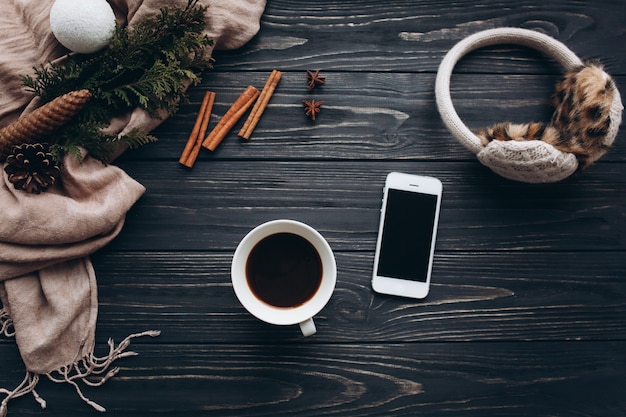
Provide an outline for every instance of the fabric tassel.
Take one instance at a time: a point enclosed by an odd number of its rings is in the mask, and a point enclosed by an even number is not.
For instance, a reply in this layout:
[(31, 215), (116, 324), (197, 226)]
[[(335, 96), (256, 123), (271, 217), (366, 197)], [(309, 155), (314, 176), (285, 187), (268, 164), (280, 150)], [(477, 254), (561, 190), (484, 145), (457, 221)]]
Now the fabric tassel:
[[(160, 335), (160, 331), (146, 331), (141, 333), (131, 334), (116, 346), (112, 339), (108, 340), (109, 350), (107, 355), (98, 358), (93, 353), (72, 364), (45, 375), (52, 381), (56, 383), (67, 383), (73, 386), (81, 399), (99, 412), (105, 412), (105, 408), (85, 396), (79, 385), (79, 381), (90, 387), (99, 387), (119, 372), (119, 368), (110, 366), (118, 359), (138, 355), (131, 351), (126, 351), (132, 339), (145, 336), (156, 337)], [(31, 393), (42, 408), (46, 408), (46, 402), (35, 391), (40, 375), (27, 371), (26, 376), (20, 385), (12, 391), (0, 388), (0, 393), (7, 395), (0, 404), (0, 417), (6, 417), (8, 409), (8, 402), (12, 399)], [(0, 310), (2, 320), (8, 317), (4, 310)], [(2, 321), (3, 325), (2, 329), (5, 333), (4, 324), (10, 321)]]
[(0, 311), (0, 335), (4, 335), (6, 337), (15, 337), (15, 331), (13, 327), (13, 322), (7, 311), (3, 307)]
[(29, 393), (32, 393), (38, 403), (45, 409), (46, 407), (46, 402), (36, 393), (35, 388), (39, 381), (39, 375), (27, 371), (24, 379), (21, 384), (12, 391), (0, 388), (0, 393), (8, 394), (0, 404), (0, 417), (6, 417), (8, 410), (8, 403), (11, 399), (20, 397)]

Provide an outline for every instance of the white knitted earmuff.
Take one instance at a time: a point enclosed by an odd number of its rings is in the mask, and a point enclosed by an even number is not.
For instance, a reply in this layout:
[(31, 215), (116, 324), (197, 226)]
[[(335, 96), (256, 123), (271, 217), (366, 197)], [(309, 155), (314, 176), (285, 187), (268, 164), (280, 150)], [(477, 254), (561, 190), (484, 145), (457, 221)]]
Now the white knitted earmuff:
[[(616, 137), (621, 120), (623, 106), (614, 81), (596, 64), (584, 64), (568, 47), (551, 37), (531, 30), (516, 28), (497, 28), (483, 31), (470, 36), (456, 44), (445, 56), (438, 69), (435, 90), (438, 109), (444, 123), (453, 136), (478, 157), (479, 161), (503, 177), (521, 182), (540, 183), (560, 181), (575, 172), (579, 166), (584, 167), (590, 165), (607, 151)], [(565, 69), (566, 79), (558, 85), (554, 100), (556, 111), (550, 124), (532, 123), (521, 125), (501, 123), (477, 133), (472, 132), (461, 120), (453, 106), (450, 91), (450, 79), (456, 63), (469, 52), (480, 48), (499, 44), (514, 44), (536, 49), (555, 60)]]

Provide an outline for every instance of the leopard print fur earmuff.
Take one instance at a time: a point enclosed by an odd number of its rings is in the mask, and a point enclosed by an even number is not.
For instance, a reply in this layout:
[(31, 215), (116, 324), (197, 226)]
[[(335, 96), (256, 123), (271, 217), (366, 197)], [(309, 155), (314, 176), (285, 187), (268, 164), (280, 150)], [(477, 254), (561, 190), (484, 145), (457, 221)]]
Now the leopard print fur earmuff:
[[(441, 63), (437, 75), (435, 90), (438, 109), (443, 121), (451, 133), (467, 148), (476, 154), (479, 161), (507, 179), (533, 183), (555, 182), (566, 178), (577, 170), (586, 168), (607, 152), (615, 140), (621, 122), (623, 106), (619, 92), (613, 80), (598, 63), (583, 62), (567, 47), (553, 38), (535, 31), (516, 28), (498, 28), (477, 33), (461, 41), (450, 50)], [(455, 65), (466, 54), (476, 49), (497, 44), (515, 44), (537, 49), (558, 62), (565, 70), (565, 77), (557, 84), (552, 101), (555, 111), (549, 123), (539, 123), (535, 122), (519, 124), (506, 122), (473, 132), (461, 121), (453, 106), (450, 93), (450, 78)]]

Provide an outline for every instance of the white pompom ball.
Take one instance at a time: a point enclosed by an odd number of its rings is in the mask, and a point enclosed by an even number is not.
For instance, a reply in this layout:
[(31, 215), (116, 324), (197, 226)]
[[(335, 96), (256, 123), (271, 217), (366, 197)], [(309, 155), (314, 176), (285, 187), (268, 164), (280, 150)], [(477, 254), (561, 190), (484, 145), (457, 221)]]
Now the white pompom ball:
[(106, 0), (56, 0), (50, 11), (50, 24), (52, 32), (61, 44), (72, 51), (80, 53), (93, 53), (105, 47), (111, 39), (114, 33), (116, 21), (113, 10)]

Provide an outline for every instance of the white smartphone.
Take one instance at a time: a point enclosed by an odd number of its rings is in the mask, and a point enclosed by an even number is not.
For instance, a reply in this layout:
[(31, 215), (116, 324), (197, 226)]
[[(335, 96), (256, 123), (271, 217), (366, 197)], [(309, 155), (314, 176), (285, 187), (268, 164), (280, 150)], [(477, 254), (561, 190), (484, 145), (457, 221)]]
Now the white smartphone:
[(393, 172), (387, 176), (383, 192), (382, 206), (372, 280), (372, 288), (379, 293), (417, 298), (424, 298), (428, 294), (436, 239), (442, 193), (442, 183), (437, 178)]

